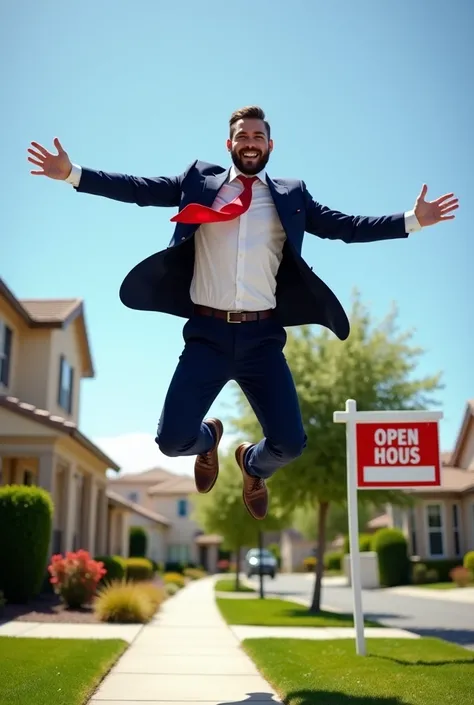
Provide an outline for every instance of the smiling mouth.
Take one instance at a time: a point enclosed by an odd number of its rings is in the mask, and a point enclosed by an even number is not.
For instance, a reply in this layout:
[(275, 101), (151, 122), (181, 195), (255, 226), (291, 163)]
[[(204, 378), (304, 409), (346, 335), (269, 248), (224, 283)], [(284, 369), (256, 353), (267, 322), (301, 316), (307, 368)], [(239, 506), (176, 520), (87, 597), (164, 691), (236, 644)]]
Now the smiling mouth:
[(259, 153), (255, 151), (247, 150), (243, 152), (242, 153), (243, 158), (248, 159), (254, 159), (259, 157)]

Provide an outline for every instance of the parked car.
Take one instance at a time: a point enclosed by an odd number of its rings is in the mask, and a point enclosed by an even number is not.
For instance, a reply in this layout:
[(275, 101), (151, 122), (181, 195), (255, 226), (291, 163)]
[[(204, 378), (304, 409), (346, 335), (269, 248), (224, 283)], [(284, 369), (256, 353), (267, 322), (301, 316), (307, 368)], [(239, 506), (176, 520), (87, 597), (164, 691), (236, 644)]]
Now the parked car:
[(255, 575), (260, 575), (260, 573), (275, 578), (278, 566), (278, 563), (274, 555), (268, 549), (262, 549), (261, 554), (259, 548), (253, 548), (248, 551), (245, 558), (245, 568), (248, 579)]

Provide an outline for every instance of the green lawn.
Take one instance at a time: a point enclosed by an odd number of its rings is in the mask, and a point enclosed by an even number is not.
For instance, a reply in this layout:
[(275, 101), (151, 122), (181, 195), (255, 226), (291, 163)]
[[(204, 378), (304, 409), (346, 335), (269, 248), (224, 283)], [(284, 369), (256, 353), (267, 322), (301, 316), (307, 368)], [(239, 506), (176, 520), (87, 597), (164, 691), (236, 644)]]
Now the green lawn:
[[(235, 599), (217, 598), (217, 604), (224, 618), (228, 624), (237, 625), (278, 626), (332, 627), (353, 627), (353, 620), (352, 615), (324, 612), (317, 615), (310, 614), (305, 606), (289, 601), (271, 598), (250, 600), (244, 599)], [(379, 624), (366, 620), (366, 626), (379, 627), (384, 628)]]
[[(224, 579), (218, 580), (215, 584), (215, 591), (222, 592), (235, 592), (235, 579)], [(238, 592), (255, 592), (254, 588), (246, 586), (241, 583)]]
[(0, 637), (0, 705), (82, 705), (87, 702), (96, 687), (128, 645), (120, 640), (90, 640), (48, 639), (16, 637)]
[(324, 641), (280, 639), (250, 639), (243, 642), (243, 647), (286, 705), (440, 705), (460, 705), (474, 702), (474, 654), (458, 646), (434, 639), (404, 640), (367, 639), (367, 657), (357, 656), (353, 639)]
[[(453, 582), (442, 582), (438, 583), (432, 583), (417, 585), (415, 587), (423, 589), (446, 590), (457, 589), (461, 590), (464, 588), (458, 588), (457, 584)], [(467, 587), (474, 587), (474, 583), (470, 583)]]

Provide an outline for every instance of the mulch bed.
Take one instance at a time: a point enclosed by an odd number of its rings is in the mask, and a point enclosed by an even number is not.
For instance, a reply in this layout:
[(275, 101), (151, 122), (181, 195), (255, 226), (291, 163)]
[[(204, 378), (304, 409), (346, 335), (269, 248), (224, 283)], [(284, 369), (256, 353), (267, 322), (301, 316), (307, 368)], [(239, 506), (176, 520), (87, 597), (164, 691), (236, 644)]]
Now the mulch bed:
[[(69, 609), (63, 604), (58, 596), (48, 591), (42, 593), (30, 601), (26, 604), (15, 604), (7, 603), (0, 612), (0, 625), (10, 621), (51, 623), (103, 624), (94, 613), (93, 608), (91, 605), (78, 609)], [(155, 576), (152, 582), (158, 586), (163, 584), (159, 577)]]
[(15, 604), (7, 603), (4, 607), (0, 614), (0, 625), (10, 621), (53, 623), (89, 623), (97, 624), (101, 622), (95, 615), (91, 606), (76, 610), (67, 609), (56, 595), (52, 594), (43, 594), (31, 600), (26, 604)]

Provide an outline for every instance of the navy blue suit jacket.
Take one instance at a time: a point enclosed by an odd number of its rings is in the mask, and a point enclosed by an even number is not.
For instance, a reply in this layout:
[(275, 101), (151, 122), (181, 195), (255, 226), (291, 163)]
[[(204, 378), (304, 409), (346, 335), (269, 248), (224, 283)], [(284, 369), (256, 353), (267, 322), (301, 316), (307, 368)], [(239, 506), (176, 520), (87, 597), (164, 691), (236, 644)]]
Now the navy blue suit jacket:
[[(312, 323), (328, 327), (341, 341), (348, 337), (350, 328), (346, 313), (334, 293), (312, 270), (301, 257), (304, 232), (310, 233), (323, 238), (338, 239), (348, 243), (359, 243), (407, 237), (403, 213), (380, 217), (349, 216), (321, 205), (313, 199), (303, 181), (294, 179), (271, 179), (267, 177), (268, 185), (287, 238), (285, 242), (282, 261), (277, 275), (276, 314), (282, 325), (289, 326)], [(189, 292), (194, 268), (194, 235), (199, 225), (177, 223), (168, 248), (154, 254), (139, 263), (127, 274), (120, 288), (120, 300), (130, 309), (157, 311), (187, 318), (192, 315), (193, 307)], [(181, 209), (189, 203), (197, 202), (210, 207), (228, 175), (230, 169), (196, 160), (179, 176), (148, 178), (102, 172), (84, 168), (77, 191), (144, 206), (171, 207)]]

